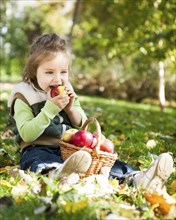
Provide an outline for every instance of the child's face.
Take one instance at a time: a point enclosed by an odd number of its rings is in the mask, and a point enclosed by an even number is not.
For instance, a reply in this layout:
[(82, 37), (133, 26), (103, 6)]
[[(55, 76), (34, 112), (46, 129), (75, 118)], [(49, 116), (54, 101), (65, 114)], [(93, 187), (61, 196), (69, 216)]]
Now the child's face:
[(48, 92), (52, 86), (56, 86), (64, 84), (62, 83), (67, 83), (69, 79), (69, 75), (68, 71), (69, 67), (69, 60), (68, 56), (64, 53), (60, 52), (58, 52), (55, 57), (51, 59), (47, 59), (41, 63), (38, 67), (37, 72), (37, 76), (36, 74), (38, 84), (43, 91)]

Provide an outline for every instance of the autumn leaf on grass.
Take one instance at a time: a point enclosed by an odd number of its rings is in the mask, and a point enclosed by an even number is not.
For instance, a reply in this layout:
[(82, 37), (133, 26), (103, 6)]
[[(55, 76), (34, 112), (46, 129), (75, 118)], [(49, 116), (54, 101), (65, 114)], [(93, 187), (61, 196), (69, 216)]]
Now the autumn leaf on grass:
[(21, 195), (19, 196), (23, 195), (28, 192), (28, 186), (25, 181), (21, 180), (17, 183), (17, 185), (13, 187), (11, 192), (13, 196), (18, 196)]
[(4, 166), (6, 167), (1, 167), (0, 170), (0, 174), (3, 173), (7, 173), (11, 170), (17, 168), (19, 166)]
[(116, 138), (114, 138), (114, 140), (112, 137), (111, 140), (112, 138), (114, 142), (115, 145), (119, 145), (120, 144), (124, 141), (125, 141), (126, 138), (124, 134), (122, 134)]
[(114, 187), (110, 184), (108, 179), (105, 176), (101, 175), (93, 175), (85, 178), (77, 184), (76, 183), (75, 187), (78, 191), (78, 194), (84, 194), (91, 196), (96, 197), (100, 196), (114, 193)]
[(126, 135), (122, 134), (117, 138), (121, 141), (124, 141), (126, 137), (124, 136)]
[(37, 181), (37, 176), (33, 174), (33, 175), (26, 174), (23, 170), (19, 170), (18, 173), (19, 171), (19, 176), (21, 177), (20, 181), (17, 184), (17, 185), (12, 188), (12, 194), (15, 196), (22, 195), (28, 192), (31, 192), (36, 194), (40, 192), (41, 188), (41, 186), (38, 180)]
[(156, 147), (157, 143), (155, 140), (151, 139), (147, 141), (146, 145), (148, 149), (152, 149), (152, 148)]
[(176, 180), (174, 180), (171, 184), (167, 186), (167, 189), (170, 195), (172, 195), (172, 197), (176, 199)]
[(175, 201), (169, 194), (168, 195), (166, 191), (159, 189), (160, 190), (151, 193), (149, 192), (145, 192), (144, 196), (147, 201), (153, 206), (156, 206), (157, 205), (159, 212), (163, 215), (168, 215), (170, 211), (171, 207), (173, 207), (175, 205)]
[(119, 187), (118, 191), (117, 189), (116, 191), (118, 195), (130, 196), (131, 191), (130, 193), (130, 187), (126, 184), (120, 184)]

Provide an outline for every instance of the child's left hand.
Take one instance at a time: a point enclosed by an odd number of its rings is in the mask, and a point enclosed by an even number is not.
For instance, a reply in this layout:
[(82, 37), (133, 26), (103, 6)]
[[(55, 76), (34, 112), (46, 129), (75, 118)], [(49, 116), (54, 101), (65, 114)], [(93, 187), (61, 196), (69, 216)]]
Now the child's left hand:
[(73, 90), (71, 90), (67, 88), (66, 87), (66, 91), (69, 97), (69, 102), (63, 110), (67, 113), (71, 112), (73, 109), (74, 100), (75, 98)]

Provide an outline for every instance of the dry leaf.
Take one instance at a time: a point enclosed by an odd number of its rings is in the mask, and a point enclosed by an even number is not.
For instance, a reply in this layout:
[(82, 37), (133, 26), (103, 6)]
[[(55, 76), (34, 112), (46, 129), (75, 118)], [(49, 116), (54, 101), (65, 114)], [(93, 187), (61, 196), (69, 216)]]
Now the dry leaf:
[(14, 169), (16, 169), (20, 166), (4, 166), (6, 167), (1, 167), (0, 169), (0, 173), (5, 173), (10, 171)]
[(33, 175), (33, 177), (31, 173), (31, 175), (26, 174), (23, 170), (18, 170), (18, 174), (21, 178), (19, 182), (18, 181), (17, 185), (12, 188), (12, 193), (15, 197), (16, 196), (22, 195), (28, 192), (31, 192), (36, 194), (40, 192), (41, 188), (41, 186), (39, 180), (37, 180), (37, 176)]
[(158, 205), (158, 208), (162, 215), (166, 215), (169, 214), (170, 208), (174, 205), (174, 201), (171, 198), (173, 197), (170, 197), (170, 199), (171, 201), (168, 200), (168, 196), (169, 196), (167, 193), (167, 197), (164, 193), (162, 194), (161, 194), (155, 191), (156, 192), (151, 193), (147, 192), (145, 192), (144, 196), (148, 202), (152, 205)]
[(125, 140), (125, 136), (126, 135), (122, 134), (117, 138), (121, 141), (124, 141)]
[(149, 140), (148, 140), (146, 145), (148, 149), (151, 149), (155, 147), (157, 143), (156, 142), (155, 140), (151, 139)]
[(175, 180), (171, 183), (171, 187), (175, 189), (176, 189), (176, 180)]
[(28, 192), (28, 185), (22, 180), (20, 180), (17, 184), (17, 185), (13, 187), (11, 193), (12, 191), (13, 196), (17, 196), (22, 195)]

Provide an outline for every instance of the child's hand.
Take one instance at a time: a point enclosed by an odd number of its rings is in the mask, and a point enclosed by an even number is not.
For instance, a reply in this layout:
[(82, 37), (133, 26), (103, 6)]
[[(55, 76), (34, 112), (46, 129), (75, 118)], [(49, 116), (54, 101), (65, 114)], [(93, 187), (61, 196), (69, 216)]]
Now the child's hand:
[(69, 98), (69, 102), (64, 109), (65, 112), (68, 113), (72, 111), (73, 109), (74, 100), (75, 98), (73, 90), (71, 90), (67, 88), (66, 87), (66, 91)]
[(52, 98), (51, 95), (51, 91), (48, 91), (47, 94), (47, 98), (61, 109), (63, 109), (68, 105), (70, 97), (65, 93), (58, 95)]

